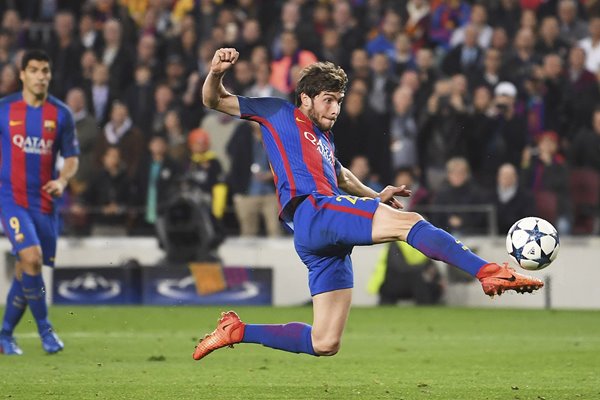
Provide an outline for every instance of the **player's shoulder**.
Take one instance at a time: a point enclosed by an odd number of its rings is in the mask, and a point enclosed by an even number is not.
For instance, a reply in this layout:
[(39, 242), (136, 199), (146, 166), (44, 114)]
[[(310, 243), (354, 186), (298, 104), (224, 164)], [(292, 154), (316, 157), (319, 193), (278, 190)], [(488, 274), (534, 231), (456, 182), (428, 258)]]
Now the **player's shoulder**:
[(16, 101), (21, 101), (22, 97), (20, 92), (15, 92), (4, 97), (0, 98), (0, 107), (5, 107)]
[(47, 102), (58, 108), (59, 111), (62, 112), (70, 113), (71, 112), (69, 107), (62, 101), (56, 97), (52, 95), (48, 95)]
[(288, 100), (276, 97), (255, 97), (237, 96), (241, 101), (251, 103), (256, 106), (260, 106), (266, 108), (275, 109), (279, 109), (294, 108), (294, 105), (288, 101)]

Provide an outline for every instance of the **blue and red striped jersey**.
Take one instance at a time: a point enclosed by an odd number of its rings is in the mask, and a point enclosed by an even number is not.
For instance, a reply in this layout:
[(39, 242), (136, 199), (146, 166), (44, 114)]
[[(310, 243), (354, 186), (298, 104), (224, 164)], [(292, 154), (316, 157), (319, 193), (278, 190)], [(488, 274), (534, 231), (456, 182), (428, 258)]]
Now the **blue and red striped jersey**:
[(253, 98), (238, 96), (240, 108), (241, 118), (257, 122), (261, 125), (263, 140), (274, 175), (280, 206), (280, 218), (287, 222), (291, 222), (292, 216), (292, 211), (289, 206), (292, 199), (306, 196), (312, 193), (317, 193), (325, 195), (335, 195), (340, 194), (337, 179), (341, 169), (341, 165), (335, 157), (335, 149), (333, 141), (333, 134), (329, 131), (323, 132), (311, 122), (309, 118), (291, 103), (278, 98)]
[(79, 146), (76, 135), (73, 117), (67, 105), (50, 95), (41, 107), (28, 106), (20, 92), (8, 96), (0, 100), (0, 200), (11, 201), (18, 205), (31, 210), (52, 213), (54, 209), (52, 196), (42, 190), (42, 186), (49, 181), (57, 178), (56, 159), (58, 154), (66, 158), (79, 155)]

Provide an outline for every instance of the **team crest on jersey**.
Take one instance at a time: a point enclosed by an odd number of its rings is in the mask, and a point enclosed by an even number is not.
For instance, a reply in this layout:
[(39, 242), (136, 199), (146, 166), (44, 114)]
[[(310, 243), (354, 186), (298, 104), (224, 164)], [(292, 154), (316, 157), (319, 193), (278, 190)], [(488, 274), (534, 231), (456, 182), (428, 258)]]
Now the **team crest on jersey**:
[(56, 128), (56, 122), (53, 120), (44, 120), (44, 129), (48, 131), (54, 131)]
[(50, 139), (45, 139), (37, 137), (23, 136), (18, 134), (13, 136), (13, 144), (22, 150), (23, 152), (31, 154), (41, 154), (39, 155), (51, 154), (53, 146), (54, 140)]

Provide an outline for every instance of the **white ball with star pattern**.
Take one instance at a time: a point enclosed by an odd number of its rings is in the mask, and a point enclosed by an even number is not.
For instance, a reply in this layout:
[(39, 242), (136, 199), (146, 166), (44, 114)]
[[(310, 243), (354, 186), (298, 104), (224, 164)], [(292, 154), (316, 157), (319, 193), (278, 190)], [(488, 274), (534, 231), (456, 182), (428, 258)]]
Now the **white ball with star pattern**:
[(527, 270), (540, 270), (547, 267), (556, 259), (560, 247), (558, 234), (554, 226), (544, 219), (536, 217), (527, 217), (518, 221), (509, 229), (506, 240), (506, 248), (511, 257), (516, 261), (518, 265)]

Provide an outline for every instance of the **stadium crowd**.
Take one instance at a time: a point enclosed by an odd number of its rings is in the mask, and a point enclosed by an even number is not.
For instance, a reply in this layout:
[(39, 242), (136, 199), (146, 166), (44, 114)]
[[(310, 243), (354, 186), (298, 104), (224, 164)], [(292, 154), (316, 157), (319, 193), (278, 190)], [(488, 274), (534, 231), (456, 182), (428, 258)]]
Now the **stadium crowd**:
[(176, 194), (193, 187), (212, 196), (212, 214), (228, 234), (281, 236), (276, 217), (277, 203), (272, 177), (257, 127), (203, 108), (200, 91), (216, 48), (235, 47), (242, 55), (224, 84), (234, 93), (250, 96), (273, 96), (292, 99), (299, 70), (316, 60), (329, 60), (345, 68), (350, 80), (341, 114), (333, 129), (338, 159), (377, 191), (388, 183), (408, 184), (414, 193), (404, 206), (422, 213), (453, 234), (503, 233), (519, 218), (537, 214), (555, 223), (562, 234), (596, 234), (600, 187), (600, 1), (592, 0), (430, 0), (7, 0), (0, 3), (0, 96), (19, 90), (19, 61), (25, 48), (43, 47), (53, 60), (51, 93), (66, 102), (74, 112), (81, 149), (81, 167), (62, 203), (66, 234), (153, 234), (154, 224)]

